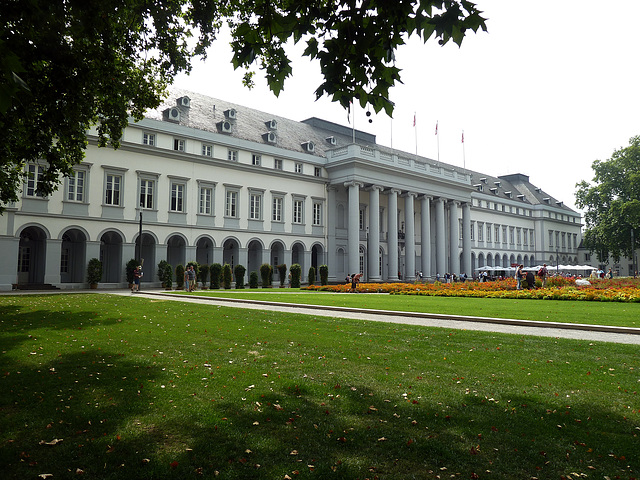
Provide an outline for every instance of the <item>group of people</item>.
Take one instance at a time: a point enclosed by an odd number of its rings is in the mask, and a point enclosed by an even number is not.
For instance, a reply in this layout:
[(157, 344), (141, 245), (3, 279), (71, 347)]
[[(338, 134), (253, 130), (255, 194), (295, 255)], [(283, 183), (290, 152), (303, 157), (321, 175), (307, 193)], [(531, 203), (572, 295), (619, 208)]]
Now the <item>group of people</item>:
[[(460, 274), (459, 276), (454, 273), (445, 273), (444, 277), (443, 278), (445, 283), (454, 283), (459, 281), (465, 283), (468, 278), (467, 274), (465, 273)], [(439, 273), (436, 273), (436, 281), (440, 282), (441, 281), (441, 277)]]
[(192, 264), (185, 269), (184, 274), (184, 287), (186, 291), (191, 292), (196, 290), (196, 273)]
[[(525, 272), (523, 264), (519, 264), (516, 271), (517, 290), (521, 290), (523, 287), (522, 280), (526, 281), (527, 289), (535, 289), (535, 276), (533, 271), (529, 270)], [(546, 280), (548, 272), (546, 263), (537, 271), (537, 276), (541, 279), (542, 287), (546, 287)]]

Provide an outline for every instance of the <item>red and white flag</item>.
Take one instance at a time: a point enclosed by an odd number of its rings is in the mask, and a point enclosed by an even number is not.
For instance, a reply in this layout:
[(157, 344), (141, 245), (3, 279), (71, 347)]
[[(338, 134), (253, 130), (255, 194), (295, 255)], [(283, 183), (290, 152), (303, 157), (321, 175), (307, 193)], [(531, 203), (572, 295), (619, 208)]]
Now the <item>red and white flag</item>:
[(438, 133), (438, 123), (437, 121), (435, 128), (435, 135), (439, 134)]
[(414, 128), (416, 125), (416, 115), (414, 112), (413, 124)]
[(462, 132), (461, 143), (464, 143), (464, 132)]

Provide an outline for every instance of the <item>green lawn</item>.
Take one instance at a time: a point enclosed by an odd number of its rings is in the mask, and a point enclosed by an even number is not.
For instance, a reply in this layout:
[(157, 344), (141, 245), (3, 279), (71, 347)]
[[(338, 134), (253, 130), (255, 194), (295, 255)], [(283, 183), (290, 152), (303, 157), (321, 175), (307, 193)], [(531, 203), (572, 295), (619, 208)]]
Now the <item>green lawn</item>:
[[(143, 479), (161, 478), (280, 479), (419, 479), (472, 478), (491, 479), (640, 478), (640, 401), (638, 397), (640, 358), (637, 346), (409, 326), (202, 305), (135, 297), (66, 294), (47, 296), (0, 296), (0, 458), (4, 478), (27, 479), (50, 473), (54, 478)], [(478, 305), (499, 305), (492, 300), (481, 300)], [(370, 297), (353, 295), (364, 302)]]
[(446, 297), (376, 294), (349, 294), (318, 292), (307, 292), (296, 289), (279, 290), (260, 289), (256, 290), (207, 290), (195, 292), (196, 295), (215, 296), (314, 305), (345, 306), (345, 307), (447, 314), (470, 316), (479, 316), (568, 323), (577, 323), (631, 327), (640, 328), (640, 303), (591, 302), (577, 301), (483, 298)]

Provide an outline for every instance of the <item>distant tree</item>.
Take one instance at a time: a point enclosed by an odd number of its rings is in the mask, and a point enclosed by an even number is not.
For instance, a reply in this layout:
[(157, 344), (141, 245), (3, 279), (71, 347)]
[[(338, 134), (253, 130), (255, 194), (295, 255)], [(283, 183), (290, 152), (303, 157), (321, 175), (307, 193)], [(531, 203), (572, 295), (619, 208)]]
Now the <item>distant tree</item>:
[(193, 57), (204, 56), (224, 23), (231, 29), (234, 68), (246, 68), (244, 84), (253, 85), (253, 65), (264, 71), (271, 90), (278, 96), (292, 70), (284, 45), (290, 41), (307, 43), (303, 55), (318, 61), (324, 79), (316, 91), (317, 97), (327, 95), (347, 109), (352, 100), (392, 114), (393, 103), (389, 98), (389, 89), (400, 80), (400, 68), (395, 66), (394, 53), (410, 35), (418, 35), (425, 41), (434, 36), (442, 46), (451, 40), (460, 45), (467, 32), (487, 29), (485, 21), (475, 4), (467, 0), (398, 0), (394, 1), (304, 0), (293, 2), (289, 0), (154, 0), (11, 0), (2, 2), (0, 21), (0, 157), (3, 163), (0, 169), (0, 214), (8, 202), (17, 201), (23, 179), (25, 162), (45, 161), (46, 165), (38, 179), (37, 192), (46, 196), (56, 190), (61, 175), (69, 175), (74, 165), (82, 161), (87, 143), (87, 128), (97, 126), (98, 145), (117, 148), (128, 118), (141, 119), (145, 111), (160, 104), (166, 87), (180, 71), (190, 71)]
[(272, 276), (273, 268), (270, 264), (266, 263), (261, 265), (260, 270), (262, 282), (262, 287), (265, 288), (271, 287), (272, 283)]
[[(585, 211), (586, 229), (583, 236), (583, 245), (591, 251), (596, 252), (600, 261), (604, 263), (610, 255), (617, 262), (621, 256), (631, 257), (633, 249), (638, 249), (640, 233), (640, 135), (630, 139), (629, 146), (615, 151), (610, 159), (603, 161), (597, 160), (591, 165), (595, 173), (593, 184), (582, 181), (576, 185), (576, 205)], [(635, 242), (632, 246), (632, 236)]]

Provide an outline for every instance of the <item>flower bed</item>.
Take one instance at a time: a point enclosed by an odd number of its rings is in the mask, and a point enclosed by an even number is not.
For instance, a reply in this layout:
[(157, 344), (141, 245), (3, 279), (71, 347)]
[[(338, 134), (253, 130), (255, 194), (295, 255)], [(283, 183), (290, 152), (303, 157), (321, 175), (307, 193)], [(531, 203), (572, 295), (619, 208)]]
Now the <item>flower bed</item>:
[[(446, 284), (437, 282), (433, 283), (360, 283), (357, 290), (360, 293), (385, 293), (401, 295), (414, 295), (489, 298), (540, 299), (615, 302), (640, 302), (640, 281), (632, 279), (602, 280), (594, 280), (591, 286), (576, 286), (572, 279), (551, 278), (547, 287), (528, 290), (516, 290), (516, 280), (511, 278), (493, 282), (470, 282)], [(350, 289), (350, 284), (337, 284), (339, 285), (313, 286), (303, 287), (302, 290), (313, 291), (326, 291), (340, 293), (347, 293)]]

